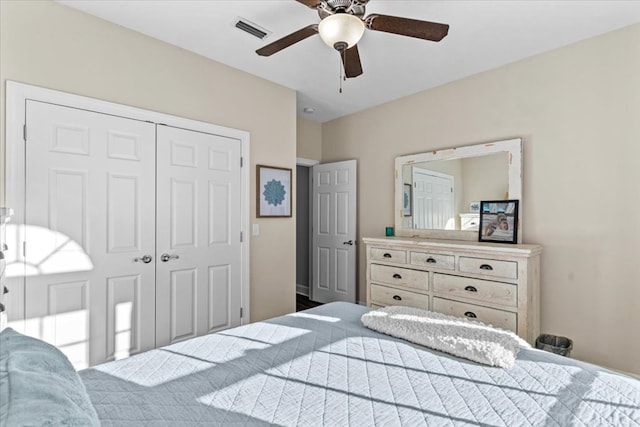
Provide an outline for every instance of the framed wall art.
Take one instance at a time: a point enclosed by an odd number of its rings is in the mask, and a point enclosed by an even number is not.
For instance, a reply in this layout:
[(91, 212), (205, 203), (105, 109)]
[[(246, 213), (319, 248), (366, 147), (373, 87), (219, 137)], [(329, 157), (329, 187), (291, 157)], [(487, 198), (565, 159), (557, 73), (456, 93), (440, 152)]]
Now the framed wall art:
[(402, 200), (402, 214), (405, 216), (411, 216), (411, 206), (413, 201), (411, 191), (411, 184), (404, 184), (402, 187), (403, 191)]
[(292, 197), (291, 193), (292, 169), (261, 165), (257, 165), (256, 174), (257, 188), (256, 186), (257, 201), (256, 205), (258, 218), (273, 217), (292, 217)]
[(412, 216), (412, 188), (411, 184), (404, 184), (403, 187), (403, 216), (405, 217)]
[(513, 244), (517, 243), (517, 236), (518, 200), (500, 200), (496, 201), (480, 201), (480, 215), (479, 242), (488, 242), (509, 243)]

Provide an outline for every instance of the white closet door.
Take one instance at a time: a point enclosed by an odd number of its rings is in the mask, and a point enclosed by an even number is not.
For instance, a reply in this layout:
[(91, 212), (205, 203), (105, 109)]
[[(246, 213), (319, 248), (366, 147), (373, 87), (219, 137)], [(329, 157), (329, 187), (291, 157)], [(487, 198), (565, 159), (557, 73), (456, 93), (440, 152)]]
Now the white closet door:
[(158, 346), (238, 325), (240, 324), (241, 278), (241, 261), (240, 228), (241, 197), (240, 140), (160, 125), (157, 129), (157, 314), (156, 342)]
[(155, 228), (155, 125), (144, 122), (34, 101), (27, 101), (26, 128), (26, 273), (26, 333), (56, 345), (67, 355), (77, 369), (128, 355), (154, 347), (155, 313), (155, 263), (133, 262), (137, 258), (154, 254)]

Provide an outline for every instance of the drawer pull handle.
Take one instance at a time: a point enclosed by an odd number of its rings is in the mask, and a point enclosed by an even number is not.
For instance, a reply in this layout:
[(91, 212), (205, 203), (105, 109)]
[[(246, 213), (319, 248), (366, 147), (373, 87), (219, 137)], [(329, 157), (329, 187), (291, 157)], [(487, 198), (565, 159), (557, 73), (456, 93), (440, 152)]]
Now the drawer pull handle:
[(432, 258), (434, 257), (430, 257), (426, 259), (426, 263), (435, 263), (433, 264), (437, 263), (436, 259)]
[(473, 286), (467, 286), (464, 288), (466, 291), (473, 292), (477, 292), (477, 288), (476, 288)]
[(396, 274), (393, 275), (393, 278), (397, 279), (401, 279), (402, 277), (401, 275), (396, 273)]
[(474, 313), (470, 311), (468, 311), (464, 313), (465, 316), (469, 318), (477, 318), (477, 315)]
[(385, 258), (392, 258), (392, 255), (388, 253), (384, 253), (383, 256)]
[(481, 264), (479, 268), (483, 270), (493, 270), (493, 267), (491, 265), (487, 264)]
[(398, 295), (394, 295), (393, 298), (394, 300), (401, 301), (402, 299), (402, 297)]

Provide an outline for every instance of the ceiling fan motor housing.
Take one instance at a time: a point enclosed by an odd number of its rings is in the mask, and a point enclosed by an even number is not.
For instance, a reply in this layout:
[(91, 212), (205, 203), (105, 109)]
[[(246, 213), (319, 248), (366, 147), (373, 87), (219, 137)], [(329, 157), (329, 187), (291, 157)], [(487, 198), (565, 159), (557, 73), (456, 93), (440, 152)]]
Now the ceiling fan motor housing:
[(365, 6), (368, 0), (324, 0), (318, 8), (318, 11), (321, 19), (325, 18), (328, 15), (339, 13), (347, 13), (363, 19), (365, 12)]

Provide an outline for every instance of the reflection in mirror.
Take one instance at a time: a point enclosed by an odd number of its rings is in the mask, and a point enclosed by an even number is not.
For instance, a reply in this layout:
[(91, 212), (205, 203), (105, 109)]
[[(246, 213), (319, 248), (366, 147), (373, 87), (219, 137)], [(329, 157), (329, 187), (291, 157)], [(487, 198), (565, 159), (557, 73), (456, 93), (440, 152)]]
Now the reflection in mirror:
[(459, 230), (478, 230), (477, 211), (479, 200), (499, 200), (507, 198), (509, 185), (508, 176), (508, 160), (506, 151), (482, 156), (407, 164), (403, 165), (402, 172), (405, 185), (409, 184), (411, 188), (411, 212), (404, 211), (403, 227), (423, 229)]
[[(483, 200), (501, 200), (512, 199), (521, 200), (521, 189), (522, 147), (520, 138), (490, 143), (446, 149), (400, 157), (396, 158), (395, 191), (395, 217), (396, 235), (407, 236), (442, 238), (458, 240), (478, 240), (479, 202)], [(522, 233), (517, 236), (520, 243)], [(520, 220), (517, 229), (521, 229)]]

